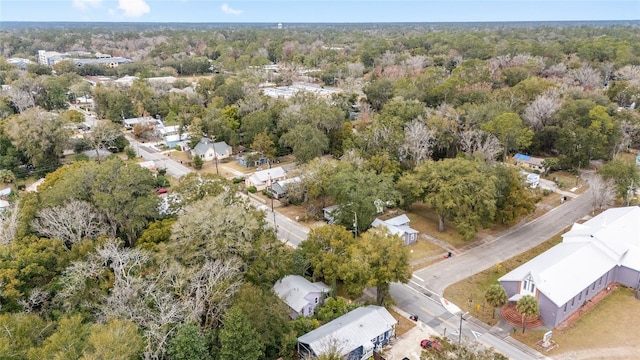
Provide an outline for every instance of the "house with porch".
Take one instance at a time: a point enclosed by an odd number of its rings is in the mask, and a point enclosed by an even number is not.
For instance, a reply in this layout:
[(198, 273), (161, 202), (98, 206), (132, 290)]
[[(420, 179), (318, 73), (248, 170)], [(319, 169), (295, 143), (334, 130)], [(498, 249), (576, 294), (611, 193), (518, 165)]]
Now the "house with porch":
[(331, 290), (329, 286), (321, 282), (311, 282), (303, 277), (298, 275), (288, 275), (280, 280), (273, 286), (273, 290), (280, 299), (288, 305), (291, 310), (290, 316), (293, 320), (299, 316), (310, 316), (314, 314), (317, 306), (323, 304)]
[(617, 283), (637, 290), (640, 285), (640, 206), (607, 209), (599, 215), (581, 224), (575, 223), (569, 231), (562, 236), (564, 241), (498, 279), (506, 292), (509, 300), (515, 302), (525, 295), (532, 295), (538, 300), (539, 316), (547, 328), (555, 328), (593, 298), (598, 293), (608, 288), (611, 283)]
[(249, 187), (254, 185), (258, 191), (260, 191), (270, 186), (277, 181), (281, 181), (286, 179), (286, 174), (285, 170), (281, 166), (273, 168), (257, 171), (251, 175), (245, 178), (245, 186)]
[(371, 305), (358, 308), (298, 338), (297, 348), (299, 356), (304, 359), (317, 357), (337, 350), (339, 354), (347, 360), (362, 360), (372, 358), (374, 351), (380, 352), (382, 348), (395, 334), (395, 327), (398, 321), (383, 307)]
[(209, 161), (226, 159), (232, 155), (232, 148), (227, 143), (223, 141), (219, 142), (213, 142), (210, 138), (203, 137), (195, 147), (192, 151), (192, 156), (199, 156), (205, 161)]
[(377, 218), (373, 221), (372, 226), (373, 228), (379, 227), (386, 228), (390, 234), (399, 236), (404, 240), (405, 245), (409, 245), (414, 243), (417, 241), (419, 232), (409, 226), (410, 220), (405, 213), (401, 215), (385, 220), (380, 219), (382, 218)]

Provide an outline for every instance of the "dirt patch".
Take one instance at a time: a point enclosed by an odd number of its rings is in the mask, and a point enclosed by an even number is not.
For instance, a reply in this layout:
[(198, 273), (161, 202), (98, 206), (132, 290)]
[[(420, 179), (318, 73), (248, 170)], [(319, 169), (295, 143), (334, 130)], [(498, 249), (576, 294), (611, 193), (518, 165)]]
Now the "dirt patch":
[(395, 329), (396, 336), (399, 337), (403, 335), (409, 331), (416, 326), (416, 323), (412, 321), (393, 310), (389, 309), (388, 311), (398, 322)]

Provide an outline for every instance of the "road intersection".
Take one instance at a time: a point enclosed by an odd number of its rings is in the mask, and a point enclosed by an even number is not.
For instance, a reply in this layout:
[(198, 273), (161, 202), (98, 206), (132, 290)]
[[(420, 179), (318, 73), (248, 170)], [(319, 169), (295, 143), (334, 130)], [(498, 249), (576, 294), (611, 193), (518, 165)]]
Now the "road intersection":
[[(589, 214), (591, 199), (589, 193), (574, 197), (538, 218), (515, 227), (482, 244), (448, 259), (416, 271), (408, 284), (392, 283), (390, 289), (398, 307), (407, 313), (418, 315), (421, 323), (454, 340), (472, 341), (487, 347), (495, 349), (512, 359), (545, 359), (545, 356), (511, 338), (508, 331), (496, 327), (492, 328), (468, 315), (453, 314), (442, 305), (442, 296), (446, 287), (519, 254), (543, 242)], [(281, 214), (264, 203), (248, 196), (250, 202), (258, 209), (265, 211), (267, 224), (276, 228), (276, 234), (282, 241), (295, 248), (304, 240), (309, 232), (309, 228)], [(137, 154), (147, 160), (162, 161), (170, 175), (179, 178), (193, 171), (165, 155), (153, 151), (137, 143), (136, 150)], [(132, 144), (136, 144), (135, 140), (130, 139)]]

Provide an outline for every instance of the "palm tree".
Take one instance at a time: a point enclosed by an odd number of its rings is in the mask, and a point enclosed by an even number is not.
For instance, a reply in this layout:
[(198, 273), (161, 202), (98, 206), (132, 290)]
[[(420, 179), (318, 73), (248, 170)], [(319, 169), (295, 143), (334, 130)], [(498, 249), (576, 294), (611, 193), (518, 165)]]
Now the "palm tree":
[(491, 285), (487, 290), (485, 294), (485, 299), (487, 303), (493, 307), (492, 318), (495, 318), (495, 307), (501, 307), (505, 305), (507, 301), (507, 295), (505, 291), (502, 286), (498, 283)]
[(533, 317), (539, 315), (539, 309), (537, 301), (535, 297), (531, 295), (525, 295), (517, 301), (516, 307), (517, 311), (522, 314), (523, 328), (523, 334), (525, 331), (526, 325), (525, 321), (526, 317)]

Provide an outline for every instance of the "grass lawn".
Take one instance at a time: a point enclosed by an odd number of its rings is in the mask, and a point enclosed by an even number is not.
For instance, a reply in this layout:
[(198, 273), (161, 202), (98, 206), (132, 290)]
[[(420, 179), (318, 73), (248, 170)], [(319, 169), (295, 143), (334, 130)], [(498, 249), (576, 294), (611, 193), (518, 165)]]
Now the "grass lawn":
[(444, 296), (451, 301), (459, 306), (464, 311), (468, 311), (476, 318), (490, 325), (497, 324), (498, 315), (492, 318), (493, 309), (485, 303), (484, 296), (486, 289), (492, 284), (497, 283), (497, 279), (529, 260), (561, 242), (562, 239), (559, 234), (545, 242), (525, 252), (502, 263), (497, 264), (493, 267), (450, 286), (444, 291)]
[[(640, 330), (640, 300), (635, 298), (633, 290), (618, 286), (616, 290), (583, 316), (571, 327), (562, 331), (554, 331), (552, 338), (560, 346), (546, 354), (551, 356), (560, 354), (565, 352), (582, 350), (599, 347), (605, 348), (626, 347), (636, 347)], [(514, 338), (534, 348), (537, 341), (541, 339), (545, 331), (528, 331), (523, 334), (521, 330), (514, 333)]]
[(418, 241), (411, 245), (407, 246), (409, 250), (409, 260), (412, 261), (431, 258), (435, 256), (442, 255), (444, 250), (438, 246), (424, 239), (418, 239)]
[(471, 242), (463, 240), (454, 227), (450, 222), (445, 221), (445, 231), (441, 233), (438, 229), (438, 215), (425, 204), (421, 202), (417, 202), (410, 206), (407, 215), (411, 221), (410, 226), (421, 233), (425, 233), (444, 241), (457, 248), (460, 248), (470, 244)]

